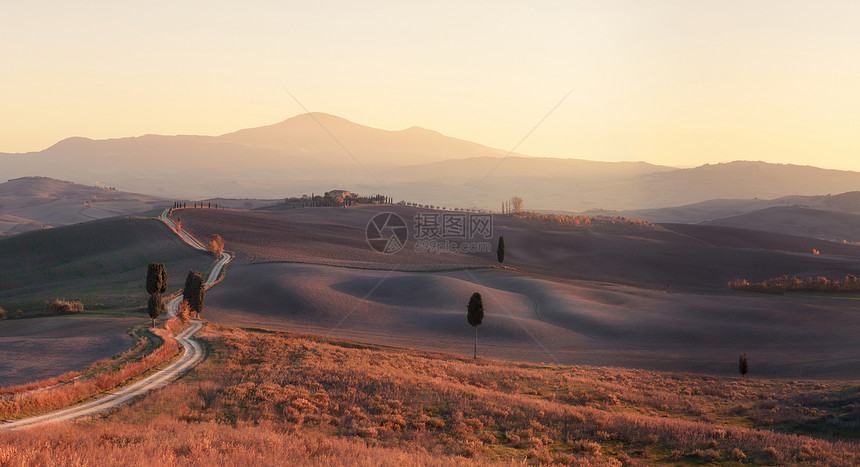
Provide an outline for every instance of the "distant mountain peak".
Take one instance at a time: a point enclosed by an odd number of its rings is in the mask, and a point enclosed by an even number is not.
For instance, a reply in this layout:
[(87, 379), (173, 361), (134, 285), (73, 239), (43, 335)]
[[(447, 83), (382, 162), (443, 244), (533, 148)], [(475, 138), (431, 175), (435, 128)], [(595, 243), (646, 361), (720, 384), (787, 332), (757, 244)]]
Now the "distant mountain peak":
[(307, 112), (290, 117), (279, 123), (293, 122), (305, 120), (327, 120), (343, 122), (355, 123), (350, 121), (345, 118), (323, 112)]
[(93, 139), (79, 136), (75, 136), (61, 140), (53, 145), (47, 148), (46, 150), (53, 150), (76, 146), (82, 144), (84, 144), (95, 141)]

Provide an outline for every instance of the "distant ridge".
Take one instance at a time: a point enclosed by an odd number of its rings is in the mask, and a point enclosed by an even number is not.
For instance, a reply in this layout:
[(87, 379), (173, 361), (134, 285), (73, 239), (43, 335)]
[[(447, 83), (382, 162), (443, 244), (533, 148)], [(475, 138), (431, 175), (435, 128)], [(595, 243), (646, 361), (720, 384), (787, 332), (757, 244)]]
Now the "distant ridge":
[(391, 131), (364, 126), (330, 114), (316, 112), (299, 115), (272, 125), (247, 129), (219, 136), (219, 140), (253, 147), (272, 149), (291, 154), (301, 154), (322, 157), (355, 157), (365, 165), (383, 167), (429, 163), (448, 159), (472, 157), (486, 155), (504, 156), (505, 151), (458, 139), (445, 136), (438, 132), (414, 126), (403, 130)]
[(525, 208), (576, 212), (594, 209), (619, 210), (659, 209), (721, 199), (772, 199), (788, 196), (814, 196), (860, 190), (860, 173), (786, 164), (740, 161), (682, 169), (637, 162), (601, 162), (588, 160), (526, 156), (443, 135), (435, 131), (413, 126), (402, 130), (377, 129), (324, 113), (309, 113), (295, 116), (274, 124), (213, 136), (172, 136), (154, 135), (98, 140), (81, 137), (67, 138), (44, 150), (25, 154), (0, 154), (0, 173), (11, 178), (29, 175), (40, 175), (92, 185), (99, 181), (126, 191), (150, 193), (169, 198), (258, 198), (275, 199), (327, 190), (334, 186), (348, 187), (358, 192), (384, 193), (398, 199), (433, 205), (498, 209), (502, 202), (515, 195), (525, 199)]
[(29, 231), (78, 223), (92, 220), (137, 213), (150, 210), (156, 207), (170, 205), (167, 200), (154, 196), (122, 192), (106, 186), (88, 186), (41, 176), (26, 176), (0, 183), (0, 232), (7, 236)]

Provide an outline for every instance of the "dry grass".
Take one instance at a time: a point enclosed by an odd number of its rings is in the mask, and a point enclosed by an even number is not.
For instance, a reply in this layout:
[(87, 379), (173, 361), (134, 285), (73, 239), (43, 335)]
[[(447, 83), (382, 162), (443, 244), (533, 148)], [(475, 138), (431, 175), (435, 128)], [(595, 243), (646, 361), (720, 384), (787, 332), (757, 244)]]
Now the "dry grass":
[[(364, 438), (371, 445), (419, 447), (433, 453), (497, 460), (518, 459), (567, 463), (615, 459), (623, 462), (630, 457), (649, 462), (670, 461), (672, 457), (691, 459), (731, 460), (741, 452), (747, 459), (768, 462), (815, 461), (849, 465), (860, 460), (858, 445), (741, 427), (755, 423), (753, 416), (730, 415), (742, 401), (758, 402), (761, 396), (771, 403), (791, 395), (814, 394), (815, 382), (790, 386), (777, 382), (748, 382), (740, 379), (665, 375), (657, 373), (597, 368), (537, 367), (470, 362), (394, 351), (363, 349), (271, 335), (253, 334), (231, 331), (222, 336), (228, 355), (216, 373), (218, 384), (202, 383), (195, 402), (178, 412), (179, 417), (190, 422), (237, 423), (241, 421), (264, 420), (328, 430), (333, 434)], [(729, 423), (714, 423), (721, 417)]]
[(204, 332), (212, 357), (197, 374), (116, 412), (108, 421), (88, 427), (60, 428), (3, 437), (0, 463), (55, 459), (70, 455), (80, 464), (137, 463), (146, 456), (157, 464), (278, 464), (288, 458), (298, 464), (448, 464), (465, 458), (480, 461), (608, 465), (692, 462), (735, 462), (772, 464), (811, 463), (855, 466), (860, 459), (860, 447), (853, 441), (833, 441), (834, 435), (856, 440), (857, 431), (835, 429), (816, 437), (811, 426), (789, 426), (789, 422), (849, 419), (857, 416), (858, 386), (825, 382), (760, 381), (603, 368), (520, 365), (457, 359), (445, 356), (282, 335), (211, 329)]
[[(105, 421), (86, 425), (43, 428), (23, 433), (0, 434), (0, 465), (47, 464), (60, 459), (76, 465), (132, 464), (179, 465), (282, 465), (288, 458), (290, 464), (361, 465), (447, 465), (459, 463), (552, 463), (586, 465), (644, 465), (656, 463), (720, 463), (857, 465), (860, 460), (857, 429), (838, 429), (831, 421), (856, 419), (860, 397), (856, 383), (763, 381), (604, 368), (521, 365), (457, 359), (447, 356), (280, 334), (208, 328), (203, 332), (211, 357), (194, 374), (110, 415)], [(816, 434), (812, 427), (788, 423), (829, 419), (833, 430)]]
[(53, 386), (66, 382), (80, 376), (80, 372), (75, 371), (71, 372), (68, 372), (59, 376), (25, 384), (7, 387), (0, 389), (0, 396), (25, 392)]
[(180, 334), (184, 330), (188, 323), (187, 314), (187, 308), (185, 319), (180, 316), (175, 317), (168, 320), (164, 323), (165, 328), (171, 333), (175, 336)]
[(286, 432), (282, 426), (268, 422), (238, 424), (234, 427), (226, 427), (218, 423), (202, 423), (190, 425), (167, 416), (162, 416), (148, 422), (146, 426), (126, 423), (113, 423), (89, 427), (69, 425), (37, 428), (27, 432), (0, 434), (0, 465), (12, 467), (42, 465), (100, 466), (107, 465), (188, 466), (272, 466), (295, 465), (356, 466), (391, 466), (414, 465), (439, 466), (474, 465), (465, 459), (439, 457), (419, 450), (389, 448), (369, 446), (361, 440), (336, 438), (314, 431)]

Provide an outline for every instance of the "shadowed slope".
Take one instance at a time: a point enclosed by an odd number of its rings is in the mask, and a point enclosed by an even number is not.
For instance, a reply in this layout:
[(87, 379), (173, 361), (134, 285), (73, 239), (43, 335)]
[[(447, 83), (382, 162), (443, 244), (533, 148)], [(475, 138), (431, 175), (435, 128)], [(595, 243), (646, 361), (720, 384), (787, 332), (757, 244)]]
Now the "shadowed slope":
[[(228, 249), (236, 251), (240, 262), (291, 261), (401, 270), (422, 270), (468, 266), (475, 267), (497, 265), (494, 250), (499, 235), (505, 236), (507, 246), (505, 264), (523, 271), (551, 277), (605, 281), (665, 290), (667, 283), (674, 289), (724, 291), (729, 281), (741, 278), (762, 280), (783, 275), (830, 275), (841, 277), (860, 268), (860, 247), (808, 238), (724, 227), (672, 224), (651, 231), (613, 232), (536, 225), (506, 216), (494, 216), (494, 236), (489, 253), (464, 254), (415, 252), (414, 216), (423, 210), (398, 206), (351, 208), (318, 208), (265, 212), (198, 210), (178, 210), (175, 215), (182, 218), (184, 227), (202, 239), (215, 232), (223, 237)], [(375, 213), (395, 211), (409, 224), (410, 239), (405, 248), (394, 255), (382, 255), (372, 250), (365, 240), (365, 228)], [(821, 256), (812, 255), (812, 249), (820, 250)]]
[[(377, 253), (364, 243), (364, 225), (376, 212), (393, 209), (409, 220), (416, 210), (397, 206), (353, 209), (323, 208), (261, 213), (205, 210), (183, 210), (183, 226), (208, 235), (208, 229), (226, 228), (227, 248), (240, 252), (222, 285), (207, 297), (209, 319), (242, 326), (305, 331), (379, 343), (469, 353), (474, 335), (466, 322), (465, 307), (472, 292), (483, 293), (487, 316), (479, 331), (479, 354), (494, 358), (540, 362), (582, 363), (727, 374), (735, 373), (737, 353), (748, 352), (762, 365), (757, 371), (772, 376), (848, 376), (860, 370), (860, 354), (852, 343), (860, 329), (856, 316), (860, 307), (854, 300), (764, 296), (730, 291), (726, 282), (743, 277), (759, 280), (784, 274), (840, 276), (860, 268), (860, 247), (812, 239), (716, 226), (671, 225), (646, 231), (606, 232), (565, 227), (547, 227), (504, 216), (495, 217), (494, 238), (505, 235), (507, 270), (450, 268), (439, 272), (440, 265), (497, 265), (494, 253), (437, 255), (404, 250), (391, 256)], [(812, 247), (822, 250), (821, 256), (812, 255)], [(282, 263), (255, 264), (260, 259)], [(321, 263), (327, 266), (288, 263)]]
[(0, 322), (0, 388), (17, 385), (49, 378), (84, 368), (93, 362), (112, 357), (127, 349), (131, 341), (127, 335), (128, 329), (142, 321), (137, 319), (76, 316), (74, 317), (57, 317), (37, 319), (13, 320)]
[(479, 354), (487, 358), (521, 361), (604, 365), (731, 375), (736, 373), (736, 354), (744, 351), (755, 357), (757, 375), (785, 377), (853, 377), (860, 369), (860, 352), (853, 343), (860, 327), (856, 318), (860, 305), (852, 300), (775, 297), (737, 294), (713, 295), (669, 294), (625, 287), (554, 281), (498, 270), (421, 273), (374, 271), (292, 264), (235, 265), (221, 285), (207, 294), (207, 318), (218, 323), (337, 336), (353, 340), (470, 355), (474, 330), (466, 321), (466, 303), (475, 290), (484, 296), (485, 318), (479, 329)]
[(205, 238), (214, 233), (221, 235), (228, 250), (237, 252), (237, 261), (294, 261), (366, 267), (392, 267), (403, 269), (432, 267), (436, 268), (491, 265), (494, 261), (494, 255), (477, 256), (451, 253), (437, 254), (425, 254), (414, 251), (415, 242), (411, 241), (399, 252), (389, 255), (381, 254), (371, 249), (367, 241), (366, 226), (376, 214), (387, 212), (397, 212), (411, 228), (416, 210), (397, 206), (377, 206), (345, 209), (337, 208), (317, 208), (277, 211), (235, 211), (207, 209), (186, 209), (174, 210), (172, 217), (181, 219), (183, 228), (199, 238)]
[(118, 307), (136, 309), (146, 304), (144, 282), (148, 263), (155, 261), (165, 263), (169, 274), (170, 291), (180, 287), (189, 268), (205, 270), (211, 262), (211, 256), (187, 246), (161, 222), (153, 219), (112, 218), (104, 220), (24, 234), (0, 240), (0, 305), (9, 308), (23, 308), (25, 312), (40, 311), (44, 308), (44, 301), (55, 298), (81, 299), (85, 304), (87, 310)]

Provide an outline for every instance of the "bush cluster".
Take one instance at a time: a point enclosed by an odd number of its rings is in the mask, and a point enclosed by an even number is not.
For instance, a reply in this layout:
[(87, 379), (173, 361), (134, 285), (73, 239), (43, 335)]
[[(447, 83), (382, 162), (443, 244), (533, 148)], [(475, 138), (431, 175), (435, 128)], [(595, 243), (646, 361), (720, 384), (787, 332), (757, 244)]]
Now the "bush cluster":
[(62, 313), (79, 313), (84, 311), (84, 304), (80, 301), (75, 301), (56, 299), (50, 302), (46, 302), (45, 312), (53, 314)]

